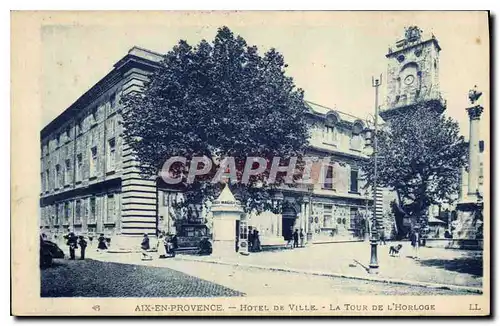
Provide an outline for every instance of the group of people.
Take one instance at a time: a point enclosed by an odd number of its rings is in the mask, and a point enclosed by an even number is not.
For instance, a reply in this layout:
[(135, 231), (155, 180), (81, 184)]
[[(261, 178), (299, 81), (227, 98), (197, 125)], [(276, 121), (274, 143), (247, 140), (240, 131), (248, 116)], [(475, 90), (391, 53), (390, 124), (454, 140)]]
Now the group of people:
[(248, 250), (251, 252), (257, 252), (261, 251), (261, 244), (259, 235), (259, 231), (257, 229), (253, 229), (253, 231), (250, 226), (248, 232)]
[[(156, 246), (157, 253), (159, 259), (170, 257), (175, 257), (175, 252), (178, 247), (178, 242), (177, 235), (166, 234), (165, 232), (161, 232), (158, 236), (158, 240)], [(142, 240), (141, 244), (141, 248), (143, 253), (143, 259), (152, 259), (148, 252), (151, 248), (149, 236), (145, 233)]]
[[(53, 239), (55, 243), (61, 246), (65, 245), (69, 247), (69, 259), (74, 260), (76, 259), (76, 250), (80, 248), (80, 259), (83, 260), (85, 259), (85, 253), (88, 246), (92, 246), (93, 238), (95, 238), (91, 235), (87, 235), (88, 243), (84, 235), (77, 235), (68, 228), (68, 233), (64, 235), (58, 239), (58, 235), (56, 234), (53, 235)], [(102, 232), (97, 240), (98, 240), (97, 251), (107, 250), (109, 246), (109, 238), (106, 238)], [(45, 233), (41, 233), (40, 238), (42, 244), (44, 240), (45, 241), (50, 241)]]
[[(288, 246), (290, 246), (293, 248), (304, 247), (305, 235), (302, 228), (301, 228), (299, 232), (299, 229), (295, 229), (295, 230), (292, 234), (292, 238), (288, 240)], [(292, 242), (293, 240), (293, 244)]]
[(80, 260), (84, 260), (85, 258), (85, 253), (87, 246), (87, 242), (85, 239), (83, 235), (77, 236), (73, 233), (75, 232), (68, 232), (70, 233), (64, 236), (63, 236), (66, 241), (66, 245), (70, 246), (69, 247), (70, 260), (75, 260), (75, 251), (80, 245)]

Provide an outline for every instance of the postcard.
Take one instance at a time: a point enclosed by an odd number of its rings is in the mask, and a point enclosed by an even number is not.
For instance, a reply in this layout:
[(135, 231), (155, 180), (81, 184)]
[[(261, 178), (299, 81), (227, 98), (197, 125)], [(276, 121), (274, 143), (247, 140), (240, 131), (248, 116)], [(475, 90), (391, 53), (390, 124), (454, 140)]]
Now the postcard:
[(490, 55), (489, 11), (324, 11), (137, 11), (77, 12), (11, 12), (12, 173), (11, 177), (12, 315), (24, 316), (489, 316), (491, 295), (490, 242)]

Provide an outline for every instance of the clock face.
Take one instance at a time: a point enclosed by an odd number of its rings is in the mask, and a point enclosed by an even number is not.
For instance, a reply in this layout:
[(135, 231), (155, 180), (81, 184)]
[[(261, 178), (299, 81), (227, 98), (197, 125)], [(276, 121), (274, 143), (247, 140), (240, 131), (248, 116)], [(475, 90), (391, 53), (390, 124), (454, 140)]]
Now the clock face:
[(406, 85), (410, 85), (414, 82), (414, 78), (415, 79), (413, 75), (409, 75), (405, 77), (404, 81)]

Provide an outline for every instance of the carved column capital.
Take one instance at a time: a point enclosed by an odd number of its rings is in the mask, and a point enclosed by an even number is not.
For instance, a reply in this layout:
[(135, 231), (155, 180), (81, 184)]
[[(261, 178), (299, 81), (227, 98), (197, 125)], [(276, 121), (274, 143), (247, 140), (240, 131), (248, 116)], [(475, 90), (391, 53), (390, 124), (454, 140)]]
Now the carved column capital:
[(470, 107), (466, 109), (469, 115), (470, 120), (479, 120), (481, 115), (483, 111), (484, 110), (482, 106), (477, 105), (477, 106)]

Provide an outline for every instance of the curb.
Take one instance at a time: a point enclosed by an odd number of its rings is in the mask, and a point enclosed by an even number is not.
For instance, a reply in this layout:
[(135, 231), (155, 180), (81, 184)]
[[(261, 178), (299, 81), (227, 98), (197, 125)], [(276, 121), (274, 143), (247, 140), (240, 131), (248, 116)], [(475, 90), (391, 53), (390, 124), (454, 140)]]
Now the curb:
[(324, 241), (316, 241), (312, 242), (312, 245), (320, 244), (324, 244), (341, 243), (351, 243), (364, 242), (364, 240), (330, 240), (326, 240)]
[(228, 262), (213, 260), (206, 260), (176, 256), (178, 260), (192, 261), (197, 262), (216, 264), (259, 269), (286, 272), (319, 276), (342, 278), (375, 282), (390, 284), (405, 285), (415, 286), (433, 289), (437, 289), (467, 292), (477, 294), (483, 294), (483, 288), (446, 284), (432, 283), (426, 282), (407, 280), (382, 278), (378, 277), (364, 276), (318, 271), (304, 270), (292, 268), (284, 267), (265, 266), (233, 262)]

